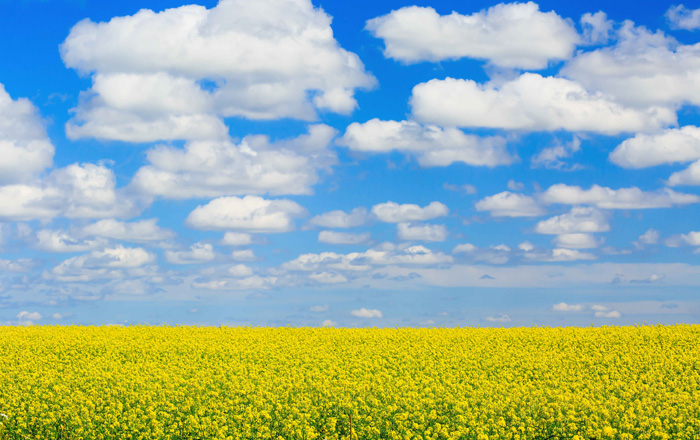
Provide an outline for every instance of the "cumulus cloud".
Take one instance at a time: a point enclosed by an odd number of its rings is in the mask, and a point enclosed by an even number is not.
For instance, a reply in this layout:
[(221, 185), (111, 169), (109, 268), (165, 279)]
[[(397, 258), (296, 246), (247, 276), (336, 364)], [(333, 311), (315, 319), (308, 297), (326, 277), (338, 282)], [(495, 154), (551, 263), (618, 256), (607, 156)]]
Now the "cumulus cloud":
[(582, 233), (571, 233), (569, 234), (565, 234), (557, 235), (553, 242), (558, 248), (580, 249), (595, 248), (600, 245), (600, 241), (590, 234)]
[(309, 310), (316, 313), (321, 313), (329, 311), (330, 307), (326, 304), (322, 305), (312, 306)]
[(190, 213), (184, 222), (189, 226), (196, 229), (209, 230), (245, 230), (251, 232), (265, 232), (269, 233), (284, 232), (294, 229), (294, 218), (305, 214), (306, 210), (295, 202), (287, 200), (267, 200), (257, 196), (245, 196), (244, 198), (232, 197), (223, 197), (212, 200), (208, 204), (199, 206)]
[(645, 192), (636, 187), (613, 189), (596, 185), (586, 190), (578, 186), (571, 186), (564, 184), (557, 184), (552, 186), (541, 195), (540, 200), (548, 204), (554, 203), (575, 205), (580, 204), (590, 204), (602, 209), (641, 209), (668, 208), (673, 206), (690, 204), (700, 202), (700, 197), (695, 195), (680, 193), (666, 188), (651, 192)]
[(571, 24), (554, 12), (541, 12), (535, 2), (522, 3), (503, 3), (470, 15), (463, 15), (456, 12), (441, 17), (432, 7), (408, 6), (367, 21), (366, 27), (374, 36), (383, 40), (385, 45), (384, 53), (386, 57), (409, 63), (424, 61), (437, 62), (443, 60), (465, 58), (485, 59), (495, 66), (510, 68), (537, 69), (545, 68), (550, 60), (569, 59), (580, 38)]
[(611, 230), (605, 214), (597, 209), (589, 207), (573, 207), (568, 213), (557, 216), (538, 222), (535, 228), (535, 232), (542, 234), (549, 234), (558, 235), (563, 234), (586, 233), (605, 232)]
[(690, 233), (684, 234), (675, 235), (670, 237), (665, 240), (665, 245), (669, 247), (677, 247), (685, 245), (696, 246), (700, 246), (700, 231), (691, 231)]
[(65, 260), (44, 274), (45, 278), (54, 279), (66, 282), (86, 282), (101, 279), (116, 279), (124, 277), (123, 269), (135, 270), (155, 261), (155, 256), (142, 248), (128, 248), (120, 245), (115, 247), (95, 251)]
[(372, 207), (372, 213), (379, 221), (390, 223), (397, 223), (413, 221), (423, 221), (448, 215), (449, 209), (442, 203), (435, 201), (424, 207), (414, 204), (400, 204), (389, 201), (389, 202), (378, 204)]
[(456, 162), (460, 162), (470, 165), (491, 167), (510, 164), (516, 159), (506, 150), (506, 139), (498, 136), (486, 137), (467, 134), (456, 128), (443, 128), (432, 125), (422, 125), (413, 121), (383, 121), (375, 118), (364, 123), (354, 122), (348, 126), (344, 135), (337, 143), (356, 151), (375, 152), (399, 151), (415, 155), (420, 165), (427, 167), (436, 166), (446, 166)]
[(642, 248), (646, 245), (654, 245), (658, 243), (660, 235), (658, 231), (652, 228), (650, 228), (643, 234), (639, 237), (637, 241), (633, 242), (634, 246), (638, 248)]
[(208, 262), (215, 259), (216, 255), (211, 244), (199, 242), (192, 245), (188, 251), (173, 251), (171, 250), (165, 251), (165, 257), (167, 262), (174, 264), (192, 264)]
[(377, 266), (397, 265), (406, 266), (428, 266), (451, 263), (454, 261), (453, 257), (439, 252), (435, 252), (423, 246), (417, 245), (403, 248), (388, 244), (361, 252), (355, 252), (347, 254), (340, 254), (332, 252), (312, 253), (303, 254), (294, 259), (283, 264), (282, 268), (286, 270), (299, 271), (317, 271), (323, 269), (360, 272), (367, 271)]
[(447, 237), (448, 233), (447, 228), (443, 225), (416, 224), (404, 223), (397, 223), (397, 235), (400, 240), (411, 241), (431, 241), (435, 242), (444, 241)]
[(92, 88), (82, 96), (74, 116), (65, 129), (70, 138), (92, 137), (144, 143), (161, 139), (213, 139), (225, 137), (227, 131), (221, 118), (235, 116), (253, 119), (291, 118), (309, 120), (316, 118), (317, 110), (348, 114), (356, 108), (355, 89), (374, 87), (375, 79), (367, 73), (358, 56), (341, 48), (333, 36), (330, 16), (307, 0), (267, 0), (253, 3), (243, 0), (222, 0), (210, 10), (198, 5), (188, 5), (159, 12), (143, 9), (131, 16), (116, 17), (107, 22), (96, 23), (86, 19), (74, 26), (60, 48), (62, 59), (67, 66), (92, 75)]
[(107, 243), (103, 240), (95, 239), (92, 240), (75, 237), (65, 231), (57, 230), (45, 230), (36, 231), (36, 247), (41, 250), (48, 252), (62, 253), (75, 252), (82, 252), (102, 247)]
[(71, 218), (90, 218), (125, 217), (137, 214), (143, 201), (135, 197), (131, 197), (122, 189), (117, 189), (114, 173), (103, 165), (87, 164), (73, 164), (66, 167), (54, 170), (42, 181), (31, 184), (13, 184), (0, 187), (0, 204), (3, 208), (0, 212), (0, 220), (25, 221), (36, 219), (48, 219), (61, 216)]
[(322, 272), (320, 273), (313, 273), (308, 275), (308, 278), (316, 282), (323, 284), (338, 284), (345, 283), (349, 280), (341, 274), (326, 272)]
[[(560, 74), (577, 81), (590, 90), (597, 90), (610, 96), (624, 105), (673, 107), (686, 103), (700, 105), (700, 45), (680, 45), (676, 40), (660, 31), (652, 32), (641, 26), (636, 26), (630, 21), (625, 21), (616, 33), (617, 45), (579, 53), (561, 69)], [(657, 116), (669, 123), (669, 119), (662, 109), (657, 108)]]
[(42, 319), (42, 315), (38, 312), (21, 311), (17, 315), (17, 319), (21, 321), (35, 321), (40, 320)]
[(676, 123), (676, 114), (672, 109), (663, 107), (636, 108), (623, 106), (606, 94), (589, 92), (578, 82), (556, 77), (545, 77), (532, 73), (525, 73), (512, 80), (501, 84), (479, 84), (472, 80), (448, 78), (441, 80), (435, 79), (416, 85), (413, 89), (411, 101), (413, 115), (420, 122), (445, 126), (497, 128), (528, 131), (548, 131), (563, 130), (592, 132), (612, 135), (624, 132), (642, 132), (656, 130)]
[(338, 325), (338, 323), (329, 319), (325, 320), (324, 320), (321, 325), (323, 327), (334, 327)]
[(309, 224), (329, 228), (350, 228), (364, 225), (368, 219), (367, 209), (363, 207), (358, 207), (348, 213), (338, 210), (327, 212), (316, 216), (309, 220)]
[(614, 24), (612, 20), (608, 20), (606, 13), (599, 11), (595, 13), (586, 13), (582, 15), (580, 22), (583, 29), (583, 41), (588, 44), (602, 44), (607, 43), (612, 36), (613, 26)]
[(669, 178), (667, 183), (671, 186), (688, 185), (700, 185), (700, 160), (692, 163), (689, 167), (684, 170), (673, 173)]
[(541, 168), (565, 171), (574, 171), (583, 168), (577, 164), (569, 164), (564, 160), (571, 157), (572, 155), (580, 150), (580, 139), (576, 136), (572, 141), (564, 144), (560, 144), (550, 147), (545, 148), (531, 158), (531, 168)]
[(371, 238), (370, 233), (358, 233), (358, 234), (330, 231), (321, 231), (318, 237), (318, 241), (322, 243), (335, 244), (346, 244), (348, 245), (367, 243)]
[(253, 271), (250, 267), (243, 264), (237, 264), (232, 266), (228, 269), (228, 273), (232, 276), (237, 277), (247, 277), (253, 275)]
[(700, 29), (700, 9), (687, 9), (683, 4), (671, 6), (668, 10), (665, 15), (672, 29), (682, 29), (691, 31)]
[(231, 246), (244, 246), (249, 245), (253, 242), (252, 235), (247, 233), (233, 232), (226, 232), (220, 244)]
[(700, 159), (700, 127), (692, 126), (686, 126), (679, 128), (668, 129), (659, 133), (649, 134), (640, 133), (631, 138), (624, 141), (610, 154), (610, 160), (621, 167), (639, 169), (664, 164), (690, 162)]
[(146, 154), (149, 164), (137, 171), (130, 185), (139, 193), (173, 199), (213, 197), (224, 195), (273, 194), (311, 194), (311, 187), (318, 181), (318, 171), (327, 169), (336, 161), (335, 154), (327, 148), (337, 131), (325, 124), (310, 125), (307, 133), (291, 139), (273, 142), (265, 135), (245, 136), (238, 145), (230, 141), (193, 141), (186, 144), (184, 149), (163, 145), (148, 150)]
[(382, 311), (375, 309), (371, 309), (362, 308), (351, 311), (351, 315), (356, 317), (365, 318), (382, 318), (383, 316)]
[(600, 305), (594, 305), (590, 308), (595, 312), (593, 317), (598, 318), (620, 318), (621, 316), (620, 311), (612, 310), (608, 307)]
[(240, 261), (254, 261), (256, 257), (252, 249), (245, 249), (243, 250), (239, 250), (233, 251), (231, 255), (233, 260)]
[(124, 222), (113, 219), (105, 219), (81, 228), (84, 235), (102, 237), (132, 242), (150, 242), (170, 239), (175, 237), (175, 233), (169, 230), (160, 228), (157, 224), (158, 220), (157, 218), (131, 222)]
[(6, 91), (4, 85), (0, 83), (0, 158), (0, 183), (16, 183), (25, 181), (53, 164), (54, 148), (47, 136), (43, 123), (37, 109), (28, 99), (24, 98), (13, 100)]
[(545, 212), (539, 204), (534, 198), (521, 194), (506, 191), (494, 195), (486, 197), (475, 204), (477, 211), (488, 211), (493, 217), (533, 217), (543, 215)]
[(562, 302), (552, 306), (552, 310), (554, 311), (565, 312), (579, 312), (584, 310), (584, 305), (580, 304), (568, 304), (564, 302)]
[(504, 314), (505, 315), (492, 316), (488, 316), (484, 318), (485, 320), (489, 322), (500, 323), (504, 323), (511, 322), (511, 318), (509, 316)]

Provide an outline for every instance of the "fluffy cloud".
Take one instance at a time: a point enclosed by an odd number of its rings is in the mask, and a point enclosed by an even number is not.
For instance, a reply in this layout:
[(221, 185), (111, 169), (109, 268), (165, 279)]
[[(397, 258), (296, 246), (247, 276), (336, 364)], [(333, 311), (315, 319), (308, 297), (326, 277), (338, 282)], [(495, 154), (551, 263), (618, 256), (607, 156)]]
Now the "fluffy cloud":
[(586, 207), (573, 207), (568, 213), (557, 216), (538, 222), (535, 228), (535, 232), (542, 234), (551, 234), (555, 235), (564, 234), (582, 233), (605, 232), (611, 230), (606, 218), (602, 212), (594, 208)]
[(462, 15), (454, 11), (450, 15), (440, 16), (433, 8), (413, 6), (401, 8), (386, 15), (369, 20), (365, 26), (375, 37), (383, 39), (385, 44), (384, 56), (408, 63), (424, 61), (436, 62), (447, 59), (470, 58), (484, 59), (496, 66), (510, 68), (539, 69), (546, 67), (550, 60), (568, 59), (579, 41), (578, 33), (569, 22), (553, 12), (541, 12), (537, 4), (530, 2), (500, 4), (470, 15)]
[(42, 320), (42, 315), (38, 312), (34, 312), (22, 311), (17, 314), (17, 319), (21, 321), (24, 320), (29, 321), (33, 321)]
[(462, 162), (469, 165), (492, 167), (511, 164), (515, 158), (509, 154), (506, 148), (506, 140), (501, 137), (483, 137), (467, 134), (456, 128), (443, 128), (431, 125), (424, 126), (412, 121), (384, 121), (375, 118), (364, 123), (354, 122), (347, 127), (345, 134), (338, 143), (356, 151), (377, 152), (400, 151), (415, 154), (420, 165), (428, 167), (433, 166), (446, 166), (456, 162)]
[(370, 233), (363, 233), (357, 234), (340, 232), (330, 231), (321, 231), (318, 237), (318, 241), (322, 243), (335, 244), (346, 244), (350, 245), (355, 244), (360, 244), (368, 242), (371, 238)]
[(141, 193), (176, 199), (199, 197), (214, 197), (224, 195), (269, 194), (310, 194), (312, 185), (318, 180), (317, 172), (321, 169), (326, 169), (336, 161), (335, 156), (327, 147), (336, 133), (335, 129), (322, 124), (309, 126), (309, 133), (287, 140), (272, 143), (266, 135), (246, 136), (238, 145), (228, 141), (198, 141), (188, 142), (183, 149), (170, 146), (159, 146), (145, 153), (150, 164), (139, 169), (132, 181), (131, 186)]
[(421, 122), (445, 126), (498, 128), (531, 131), (553, 131), (557, 130), (584, 131), (608, 134), (625, 132), (654, 130), (676, 123), (676, 114), (671, 108), (653, 107), (642, 109), (626, 107), (614, 101), (611, 97), (598, 92), (590, 93), (581, 84), (564, 78), (546, 77), (532, 73), (525, 73), (513, 80), (497, 85), (491, 83), (482, 85), (471, 80), (447, 78), (443, 80), (434, 79), (414, 86), (411, 102), (413, 115)]
[(669, 178), (667, 183), (671, 186), (688, 185), (700, 185), (700, 160), (692, 163), (689, 167), (684, 170), (673, 173)]
[(488, 316), (484, 318), (485, 320), (489, 322), (500, 323), (506, 323), (511, 321), (511, 318), (507, 315), (500, 315), (496, 316)]
[(329, 228), (350, 228), (364, 225), (367, 221), (368, 217), (367, 208), (359, 207), (354, 209), (349, 213), (340, 210), (330, 211), (314, 217), (309, 222), (309, 224)]
[(588, 204), (604, 209), (642, 209), (667, 208), (677, 205), (696, 203), (700, 201), (700, 197), (694, 195), (679, 193), (666, 188), (652, 192), (645, 192), (636, 187), (615, 189), (593, 185), (590, 189), (585, 190), (578, 186), (571, 186), (564, 184), (557, 184), (552, 186), (543, 193), (540, 198), (544, 203), (577, 204)]
[(191, 228), (206, 230), (245, 230), (251, 232), (284, 232), (292, 230), (294, 226), (293, 218), (306, 214), (305, 209), (296, 203), (288, 200), (268, 200), (255, 196), (247, 196), (243, 198), (233, 197), (223, 197), (212, 200), (208, 204), (199, 206), (190, 213), (184, 222)]
[(397, 223), (413, 221), (423, 221), (448, 215), (449, 209), (442, 203), (435, 201), (424, 207), (413, 204), (400, 204), (389, 201), (389, 202), (378, 204), (372, 207), (372, 213), (379, 221), (390, 223)]
[(104, 240), (95, 239), (91, 240), (74, 237), (66, 231), (54, 230), (41, 230), (36, 233), (36, 247), (41, 250), (48, 252), (64, 253), (65, 252), (83, 252), (101, 247), (106, 244)]
[(220, 244), (231, 246), (243, 246), (250, 245), (253, 241), (251, 234), (236, 232), (226, 232)]
[(580, 139), (576, 137), (570, 142), (565, 144), (561, 144), (546, 148), (542, 150), (536, 155), (531, 158), (531, 168), (541, 168), (565, 171), (574, 171), (582, 168), (577, 164), (570, 165), (563, 160), (571, 157), (572, 155), (580, 150)]
[(414, 224), (406, 223), (399, 223), (397, 226), (397, 235), (400, 240), (411, 241), (431, 241), (435, 242), (444, 241), (447, 237), (448, 233), (447, 228), (443, 225)]
[(659, 243), (659, 232), (653, 228), (648, 230), (638, 238), (638, 240), (634, 242), (634, 245), (639, 248), (641, 248), (645, 245), (653, 245)]
[(543, 215), (544, 211), (534, 198), (524, 195), (507, 191), (486, 197), (475, 204), (477, 211), (489, 211), (492, 216), (499, 217), (531, 217)]
[(611, 37), (614, 23), (610, 20), (607, 19), (607, 15), (601, 11), (594, 13), (587, 13), (583, 14), (580, 20), (581, 26), (583, 30), (583, 41), (587, 44), (603, 44), (608, 42)]
[[(597, 90), (607, 94), (623, 104), (637, 106), (676, 106), (683, 103), (700, 104), (700, 45), (683, 45), (660, 31), (654, 33), (629, 21), (625, 21), (617, 32), (617, 45), (577, 54), (560, 72), (563, 76), (576, 80), (590, 90)], [(666, 121), (666, 116), (659, 115)]]
[(254, 261), (256, 257), (255, 256), (254, 252), (250, 249), (245, 249), (243, 250), (239, 250), (233, 251), (231, 255), (233, 260), (240, 261)]
[(247, 277), (253, 275), (253, 271), (250, 267), (243, 264), (237, 264), (232, 266), (228, 269), (228, 273), (232, 276), (237, 277)]
[(195, 243), (186, 251), (173, 251), (169, 250), (165, 252), (165, 257), (168, 262), (174, 264), (192, 264), (208, 262), (215, 259), (216, 255), (211, 244), (205, 243)]
[(584, 310), (584, 305), (580, 304), (568, 304), (564, 302), (562, 302), (552, 306), (552, 310), (554, 311), (567, 312), (579, 312)]
[[(665, 244), (670, 247), (678, 247), (684, 245), (696, 246), (700, 246), (700, 231), (692, 231), (688, 233), (672, 236), (665, 240)], [(657, 237), (658, 240), (658, 234)]]
[(694, 161), (700, 159), (700, 127), (692, 126), (685, 126), (681, 128), (670, 129), (654, 134), (638, 134), (633, 137), (622, 142), (610, 155), (610, 161), (624, 168), (644, 168), (664, 164)]
[(382, 318), (383, 316), (382, 311), (375, 309), (371, 309), (362, 308), (351, 311), (351, 315), (356, 317), (365, 318)]
[(147, 242), (165, 240), (175, 237), (175, 232), (160, 228), (157, 224), (158, 218), (144, 220), (131, 222), (123, 222), (112, 219), (105, 219), (86, 226), (82, 228), (82, 233), (88, 236), (92, 236), (103, 237), (132, 242)]
[(554, 241), (555, 246), (562, 248), (583, 249), (599, 247), (600, 243), (593, 235), (584, 233), (571, 233), (569, 234), (562, 234), (557, 236)]
[(17, 184), (0, 186), (0, 204), (3, 208), (0, 212), (0, 219), (22, 221), (37, 219), (46, 219), (61, 216), (72, 218), (89, 218), (122, 217), (133, 215), (139, 211), (139, 200), (128, 197), (124, 189), (115, 189), (116, 181), (113, 171), (101, 165), (89, 164), (75, 164), (52, 171), (44, 181), (33, 184)]
[(24, 98), (13, 100), (5, 90), (4, 85), (0, 83), (0, 158), (0, 183), (12, 183), (25, 181), (53, 164), (54, 147), (49, 140), (37, 109), (30, 101)]
[(320, 272), (322, 273), (317, 273), (309, 274), (308, 278), (316, 282), (323, 284), (339, 284), (348, 282), (348, 279), (344, 276), (340, 274), (334, 273), (324, 272)]
[(129, 269), (133, 270), (155, 261), (155, 256), (141, 248), (127, 248), (120, 245), (113, 248), (107, 248), (65, 260), (44, 274), (45, 278), (54, 279), (66, 282), (86, 282), (101, 279), (116, 279), (125, 277), (122, 269)]
[(608, 307), (600, 305), (594, 305), (590, 308), (595, 312), (593, 317), (600, 318), (620, 318), (621, 316), (620, 311), (612, 310)]
[(143, 9), (132, 16), (116, 17), (107, 22), (95, 23), (87, 19), (75, 25), (61, 47), (61, 56), (66, 65), (84, 73), (92, 73), (93, 87), (83, 96), (73, 119), (66, 126), (71, 138), (92, 137), (139, 142), (167, 139), (186, 139), (219, 138), (227, 134), (220, 117), (239, 116), (254, 119), (292, 118), (310, 120), (316, 118), (316, 110), (347, 114), (356, 108), (354, 90), (374, 86), (376, 80), (366, 72), (358, 56), (341, 48), (333, 36), (330, 16), (307, 0), (267, 0), (253, 3), (243, 0), (221, 0), (216, 7), (209, 9), (196, 5), (188, 5), (159, 12)]
[(669, 7), (665, 15), (672, 29), (696, 30), (700, 28), (700, 9), (688, 9), (682, 4)]

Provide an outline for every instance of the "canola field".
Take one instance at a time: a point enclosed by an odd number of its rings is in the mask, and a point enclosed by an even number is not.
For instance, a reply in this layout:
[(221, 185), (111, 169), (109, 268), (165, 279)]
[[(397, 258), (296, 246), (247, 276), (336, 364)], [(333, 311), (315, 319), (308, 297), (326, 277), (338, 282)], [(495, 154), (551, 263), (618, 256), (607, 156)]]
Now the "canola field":
[(700, 439), (700, 325), (575, 328), (350, 329), (222, 327), (0, 327), (0, 439), (515, 439)]

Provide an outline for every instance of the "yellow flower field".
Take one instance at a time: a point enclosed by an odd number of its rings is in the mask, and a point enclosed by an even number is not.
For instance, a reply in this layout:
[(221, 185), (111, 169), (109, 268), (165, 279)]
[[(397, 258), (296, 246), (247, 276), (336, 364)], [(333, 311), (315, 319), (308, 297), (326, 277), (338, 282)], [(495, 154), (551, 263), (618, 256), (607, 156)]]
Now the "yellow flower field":
[(700, 439), (700, 325), (574, 328), (351, 329), (196, 327), (0, 327), (0, 439), (533, 439)]

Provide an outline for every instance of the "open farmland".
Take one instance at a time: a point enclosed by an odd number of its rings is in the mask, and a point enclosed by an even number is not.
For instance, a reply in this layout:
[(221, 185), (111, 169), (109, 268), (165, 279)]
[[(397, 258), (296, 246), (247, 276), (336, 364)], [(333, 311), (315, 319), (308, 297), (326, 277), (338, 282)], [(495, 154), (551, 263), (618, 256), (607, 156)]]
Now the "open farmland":
[(700, 438), (700, 326), (665, 326), (566, 328), (353, 329), (198, 327), (0, 327), (0, 439), (187, 439), (193, 438), (246, 439), (691, 439)]

